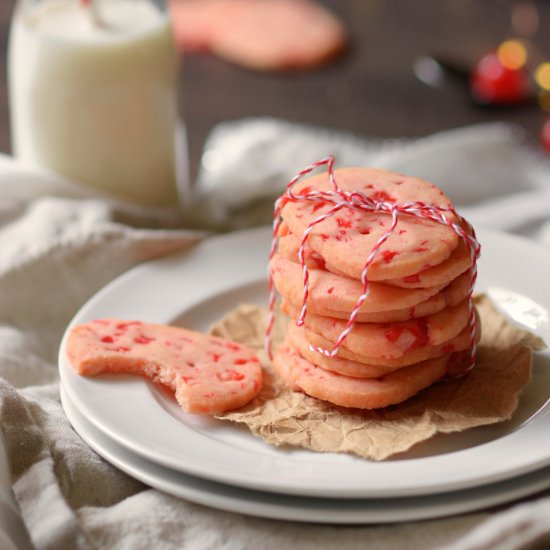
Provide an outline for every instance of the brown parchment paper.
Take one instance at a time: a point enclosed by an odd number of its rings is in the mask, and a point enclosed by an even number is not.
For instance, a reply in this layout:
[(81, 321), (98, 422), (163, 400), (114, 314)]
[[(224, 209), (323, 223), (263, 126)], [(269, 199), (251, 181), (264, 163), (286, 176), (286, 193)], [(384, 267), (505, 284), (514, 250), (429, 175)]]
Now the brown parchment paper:
[[(531, 362), (531, 349), (541, 349), (545, 345), (539, 338), (510, 324), (494, 308), (487, 297), (480, 296), (475, 299), (481, 320), (482, 332), (476, 367), (461, 380), (440, 382), (401, 404), (373, 411), (343, 408), (288, 389), (274, 373), (264, 349), (265, 309), (243, 304), (212, 327), (212, 334), (247, 344), (256, 350), (264, 368), (264, 384), (259, 396), (243, 408), (220, 415), (220, 419), (245, 424), (253, 434), (276, 446), (291, 445), (322, 452), (345, 452), (376, 460), (382, 460), (407, 449), (439, 432), (445, 433), (461, 431), (478, 426), (492, 424), (509, 419), (517, 407), (519, 394), (530, 378)], [(288, 320), (280, 315), (274, 331), (274, 347), (282, 340)]]

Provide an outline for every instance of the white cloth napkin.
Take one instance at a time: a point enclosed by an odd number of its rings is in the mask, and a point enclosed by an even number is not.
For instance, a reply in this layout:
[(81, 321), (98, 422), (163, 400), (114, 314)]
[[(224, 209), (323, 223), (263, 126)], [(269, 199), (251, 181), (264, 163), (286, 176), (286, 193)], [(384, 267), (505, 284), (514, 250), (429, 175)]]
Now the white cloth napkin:
[(214, 130), (206, 142), (196, 192), (210, 206), (209, 215), (220, 223), (233, 226), (246, 225), (257, 220), (260, 211), (264, 218), (272, 208), (273, 200), (296, 173), (307, 165), (333, 153), (336, 158), (336, 168), (348, 166), (372, 166), (405, 173), (433, 181), (450, 197), (461, 212), (474, 224), (515, 232), (550, 245), (550, 161), (533, 146), (528, 145), (521, 129), (505, 123), (479, 125), (445, 131), (415, 140), (380, 140), (366, 139), (346, 133), (291, 123), (270, 118), (257, 118), (223, 123)]
[[(179, 228), (185, 221), (176, 214), (131, 207), (47, 173), (30, 170), (6, 157), (0, 157), (0, 398), (0, 425), (5, 439), (6, 461), (0, 452), (0, 514), (10, 525), (0, 523), (0, 546), (23, 548), (33, 545), (40, 549), (76, 548), (143, 549), (199, 548), (203, 549), (358, 548), (446, 548), (454, 550), (490, 548), (517, 549), (536, 544), (550, 544), (550, 496), (546, 494), (500, 509), (438, 520), (385, 526), (337, 527), (270, 521), (212, 509), (174, 498), (144, 486), (102, 460), (73, 432), (60, 406), (56, 354), (64, 327), (86, 299), (117, 275), (144, 260), (193, 245), (204, 234)], [(329, 153), (337, 154), (339, 166), (368, 163), (392, 167), (436, 180), (479, 221), (517, 231), (547, 243), (550, 214), (548, 163), (524, 145), (516, 130), (500, 124), (461, 129), (415, 141), (373, 141), (269, 119), (254, 119), (225, 124), (213, 131), (205, 149), (197, 194), (217, 223), (231, 227), (269, 220), (271, 207), (265, 207), (266, 197), (276, 194), (297, 170)], [(501, 219), (511, 197), (523, 201), (523, 208)], [(32, 544), (17, 527), (16, 511), (21, 514)], [(9, 477), (16, 505), (5, 486)]]

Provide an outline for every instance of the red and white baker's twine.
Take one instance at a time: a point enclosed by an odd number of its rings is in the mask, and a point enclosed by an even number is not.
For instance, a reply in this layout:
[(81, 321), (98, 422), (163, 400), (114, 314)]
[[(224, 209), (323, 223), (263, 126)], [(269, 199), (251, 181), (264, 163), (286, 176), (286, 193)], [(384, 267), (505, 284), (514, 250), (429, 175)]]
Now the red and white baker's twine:
[[(329, 156), (310, 165), (298, 173), (288, 184), (284, 193), (275, 202), (272, 244), (269, 259), (271, 260), (277, 249), (279, 228), (282, 222), (281, 213), (283, 206), (289, 202), (307, 201), (331, 204), (332, 208), (312, 221), (304, 232), (298, 254), (303, 273), (304, 289), (302, 308), (296, 323), (301, 327), (307, 314), (307, 304), (309, 293), (309, 271), (305, 261), (304, 252), (308, 238), (314, 227), (335, 214), (344, 207), (352, 208), (360, 211), (383, 212), (392, 215), (392, 222), (388, 231), (381, 236), (366, 259), (361, 275), (362, 291), (350, 315), (345, 328), (338, 338), (332, 350), (310, 345), (310, 349), (329, 357), (336, 356), (340, 348), (355, 325), (357, 315), (368, 294), (368, 271), (380, 248), (394, 231), (400, 214), (406, 214), (433, 221), (451, 227), (458, 236), (463, 239), (468, 247), (472, 263), (470, 285), (468, 294), (469, 314), (468, 323), (471, 341), (470, 363), (466, 372), (475, 365), (477, 349), (476, 342), (476, 328), (477, 320), (472, 295), (477, 276), (477, 260), (480, 254), (480, 245), (476, 238), (473, 226), (452, 208), (444, 208), (417, 201), (400, 204), (372, 199), (358, 191), (344, 191), (338, 185), (334, 176), (334, 156)], [(295, 195), (291, 188), (304, 176), (326, 164), (332, 191), (313, 190), (303, 194)], [(271, 336), (275, 318), (276, 293), (272, 275), (270, 271), (269, 276), (269, 314), (266, 332), (266, 350), (272, 359)], [(453, 214), (460, 222), (458, 224), (447, 218), (448, 214)]]

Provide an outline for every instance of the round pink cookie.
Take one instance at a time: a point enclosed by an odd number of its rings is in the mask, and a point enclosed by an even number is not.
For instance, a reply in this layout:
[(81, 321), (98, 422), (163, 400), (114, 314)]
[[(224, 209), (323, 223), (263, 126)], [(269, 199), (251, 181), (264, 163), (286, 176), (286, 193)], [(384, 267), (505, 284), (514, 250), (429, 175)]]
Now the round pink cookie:
[[(469, 310), (468, 301), (464, 300), (459, 305), (447, 308), (433, 315), (401, 322), (389, 323), (357, 323), (344, 341), (345, 347), (357, 354), (373, 357), (398, 358), (415, 349), (436, 346), (446, 342), (457, 335), (466, 327), (469, 317)], [(347, 321), (311, 314), (305, 316), (305, 327), (321, 335), (332, 343), (331, 349), (346, 327)], [(292, 319), (298, 318), (299, 310), (290, 306), (288, 312)]]
[(81, 375), (92, 376), (102, 373), (125, 373), (143, 375), (174, 390), (176, 399), (184, 410), (195, 413), (218, 413), (243, 406), (259, 393), (262, 383), (262, 370), (258, 359), (254, 352), (240, 344), (173, 326), (143, 323), (139, 321), (128, 321), (113, 319), (102, 319), (75, 326), (70, 332), (66, 347), (68, 359), (75, 370)]
[(331, 358), (310, 349), (310, 343), (307, 339), (304, 327), (300, 327), (292, 322), (288, 325), (288, 329), (286, 341), (306, 359), (321, 368), (347, 376), (361, 378), (375, 378), (383, 376), (402, 367), (398, 366), (370, 365), (354, 361), (336, 356)]
[[(352, 351), (344, 345), (340, 347), (337, 356), (358, 363), (398, 368), (445, 355), (450, 353), (462, 351), (471, 348), (471, 341), (469, 328), (465, 327), (458, 335), (446, 342), (433, 346), (428, 346), (416, 348), (409, 351), (400, 357), (393, 358), (385, 357), (375, 357), (369, 356)], [(304, 328), (304, 334), (310, 344), (321, 348), (330, 350), (334, 347), (334, 343), (308, 328)], [(479, 340), (479, 331), (477, 338)]]
[(285, 343), (274, 357), (274, 366), (277, 373), (290, 388), (343, 407), (350, 407), (364, 409), (377, 409), (402, 402), (444, 377), (447, 369), (447, 357), (438, 358), (397, 370), (381, 378), (354, 378), (330, 372), (316, 366), (304, 358), (291, 346)]
[(411, 361), (406, 364), (400, 364), (400, 360), (395, 360), (393, 365), (370, 364), (346, 358), (340, 355), (330, 358), (311, 349), (306, 329), (289, 323), (287, 341), (306, 359), (321, 368), (347, 376), (362, 378), (380, 377), (401, 368), (429, 359), (433, 359), (446, 355), (459, 354), (470, 351), (471, 343), (469, 333), (466, 329), (457, 336), (443, 345), (433, 346), (428, 354), (419, 361)]
[[(448, 259), (439, 264), (414, 274), (395, 279), (379, 280), (380, 283), (406, 288), (426, 288), (448, 283), (466, 271), (472, 265), (469, 249), (462, 238), (459, 243)], [(299, 263), (298, 252), (300, 245), (300, 240), (291, 233), (287, 232), (279, 237), (279, 244), (278, 251), (281, 256), (295, 262)], [(347, 275), (336, 267), (328, 262), (318, 253), (307, 246), (304, 250), (304, 258), (308, 267), (319, 269), (326, 269), (338, 275)], [(369, 280), (376, 281), (375, 273), (369, 272)]]
[[(449, 258), (458, 244), (459, 238), (452, 228), (442, 224), (410, 215), (401, 215), (394, 232), (382, 246), (369, 270), (370, 276), (374, 280), (399, 279), (413, 275), (442, 263)], [(385, 213), (361, 210), (345, 207), (329, 218), (315, 225), (307, 241), (312, 250), (320, 254), (327, 263), (353, 278), (360, 279), (367, 258), (380, 238), (388, 231), (391, 225), (391, 216)], [(388, 203), (403, 204), (416, 201), (439, 207), (450, 208), (452, 203), (436, 186), (423, 180), (381, 170), (362, 168), (345, 168), (334, 172), (336, 181), (343, 190), (361, 192), (368, 197)], [(288, 202), (282, 209), (282, 216), (292, 233), (299, 238), (311, 223), (331, 210), (333, 204), (303, 199)], [(299, 182), (293, 189), (294, 195), (306, 195), (310, 192), (332, 190), (326, 173)], [(457, 218), (449, 213), (447, 218), (458, 223)]]
[(463, 274), (472, 266), (472, 261), (468, 247), (463, 239), (460, 239), (456, 248), (454, 249), (449, 258), (441, 263), (423, 270), (415, 274), (396, 279), (390, 279), (385, 283), (405, 288), (424, 288), (433, 286), (450, 281)]
[(218, 28), (222, 26), (227, 13), (231, 8), (231, 1), (223, 0), (170, 0), (169, 4), (170, 12), (172, 18), (174, 38), (178, 48), (186, 52), (203, 52), (209, 50), (212, 37)]
[[(359, 313), (355, 319), (359, 322), (382, 323), (402, 321), (425, 316), (432, 315), (450, 306), (455, 306), (466, 298), (469, 292), (470, 286), (470, 273), (464, 273), (435, 295), (416, 305), (409, 308), (397, 310), (369, 313)], [(333, 311), (316, 306), (307, 310), (318, 315), (348, 320), (350, 312)], [(287, 314), (290, 304), (283, 300), (281, 308)]]
[(223, 19), (217, 23), (215, 31), (211, 36), (210, 45), (213, 52), (226, 59), (249, 68), (263, 70), (292, 70), (314, 67), (331, 59), (344, 49), (346, 42), (346, 36), (344, 28), (338, 19), (329, 11), (316, 3), (306, 0), (225, 0), (228, 7)]
[[(324, 311), (337, 311), (349, 314), (353, 309), (359, 297), (362, 293), (362, 284), (357, 280), (343, 277), (322, 269), (309, 269), (309, 289), (308, 306), (311, 312)], [(428, 288), (414, 289), (406, 289), (374, 282), (369, 284), (368, 297), (362, 305), (360, 312), (369, 313), (411, 308), (435, 295), (443, 289), (445, 285)], [(300, 265), (276, 254), (270, 261), (270, 271), (272, 275), (275, 287), (281, 296), (296, 307), (301, 307), (303, 299), (304, 287), (302, 270)]]

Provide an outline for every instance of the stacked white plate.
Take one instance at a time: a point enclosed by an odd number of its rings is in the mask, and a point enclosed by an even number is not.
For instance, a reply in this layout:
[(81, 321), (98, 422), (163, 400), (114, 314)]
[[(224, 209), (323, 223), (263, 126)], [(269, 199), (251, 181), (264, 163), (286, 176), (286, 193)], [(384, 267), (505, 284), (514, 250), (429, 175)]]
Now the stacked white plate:
[[(63, 406), (75, 430), (100, 455), (130, 475), (169, 494), (220, 509), (285, 520), (348, 524), (394, 522), (438, 517), (491, 507), (550, 488), (550, 353), (534, 354), (532, 381), (522, 394), (519, 408), (511, 421), (455, 434), (440, 435), (391, 460), (377, 463), (351, 456), (270, 447), (240, 426), (203, 416), (185, 414), (169, 393), (139, 377), (121, 376), (78, 377), (66, 359), (64, 337), (59, 356)], [(180, 325), (203, 331), (240, 303), (267, 304), (266, 266), (270, 240), (269, 227), (209, 239), (190, 251), (144, 264), (123, 275), (94, 296), (74, 318), (70, 326), (104, 316)], [(478, 290), (487, 292), (497, 306), (515, 321), (550, 342), (549, 295), (550, 253), (534, 244), (512, 236), (483, 230), (478, 233), (483, 247)]]

